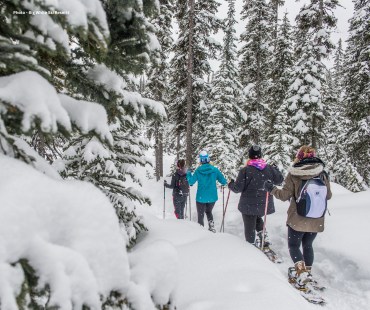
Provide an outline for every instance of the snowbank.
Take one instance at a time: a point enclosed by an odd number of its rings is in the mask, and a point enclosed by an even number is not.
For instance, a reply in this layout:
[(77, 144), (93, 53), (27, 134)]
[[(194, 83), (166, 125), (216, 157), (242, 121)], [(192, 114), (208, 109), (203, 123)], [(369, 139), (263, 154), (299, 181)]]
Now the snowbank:
[(50, 285), (51, 292), (50, 305), (58, 305), (63, 309), (72, 309), (72, 303), (76, 309), (84, 304), (97, 309), (101, 306), (100, 296), (106, 297), (113, 290), (123, 293), (127, 291), (129, 283), (129, 263), (125, 246), (127, 238), (119, 228), (115, 213), (107, 197), (89, 184), (77, 181), (62, 181), (54, 180), (36, 171), (31, 167), (16, 160), (0, 156), (0, 195), (1, 199), (0, 218), (0, 289), (1, 310), (17, 309), (15, 298), (20, 291), (23, 280), (23, 273), (16, 263), (21, 259), (27, 259), (38, 275), (41, 288), (46, 284)]
[(237, 237), (227, 234), (214, 234), (207, 231), (194, 222), (175, 220), (160, 220), (142, 210), (144, 214), (149, 233), (139, 241), (138, 247), (145, 248), (160, 242), (169, 242), (178, 252), (178, 261), (168, 261), (167, 270), (172, 269), (175, 265), (178, 269), (178, 283), (173, 300), (178, 310), (220, 310), (231, 309), (235, 310), (256, 309), (270, 309), (275, 308), (288, 310), (305, 309), (311, 309), (307, 302), (288, 284), (285, 278), (273, 264), (256, 248)]

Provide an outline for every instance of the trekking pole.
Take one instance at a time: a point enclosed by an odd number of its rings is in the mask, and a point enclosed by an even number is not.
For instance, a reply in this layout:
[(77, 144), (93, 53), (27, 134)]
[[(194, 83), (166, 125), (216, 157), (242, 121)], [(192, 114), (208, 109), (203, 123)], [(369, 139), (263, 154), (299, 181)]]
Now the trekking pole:
[(229, 190), (226, 202), (225, 209), (223, 213), (223, 217), (221, 226), (220, 231), (221, 232), (224, 228), (224, 221), (226, 212), (228, 205), (230, 194), (230, 188)]
[(187, 219), (187, 206), (188, 202), (187, 201), (187, 197), (185, 203), (184, 220), (185, 219)]
[[(222, 187), (222, 191), (223, 201), (223, 214), (225, 211), (225, 207), (224, 192), (224, 187)], [(224, 233), (224, 228), (223, 231)]]
[(190, 222), (192, 220), (191, 215), (192, 217), (191, 210), (191, 201), (190, 188), (189, 191), (189, 212)]
[(163, 219), (165, 219), (165, 198), (166, 200), (165, 189), (166, 189), (164, 184), (164, 198), (163, 213)]
[(267, 190), (266, 195), (266, 202), (264, 216), (264, 221), (262, 237), (261, 248), (262, 251), (263, 249), (265, 237), (266, 225), (267, 212), (269, 199), (269, 193)]

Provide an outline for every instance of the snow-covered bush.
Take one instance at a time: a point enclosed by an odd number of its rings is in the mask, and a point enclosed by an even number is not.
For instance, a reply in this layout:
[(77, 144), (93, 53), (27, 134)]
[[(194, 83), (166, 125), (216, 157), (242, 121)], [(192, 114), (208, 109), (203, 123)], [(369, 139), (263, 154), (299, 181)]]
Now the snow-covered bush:
[(0, 306), (1, 310), (24, 309), (49, 309), (54, 306), (63, 309), (81, 309), (83, 305), (91, 309), (120, 309), (155, 310), (157, 305), (165, 306), (172, 297), (176, 286), (177, 272), (177, 251), (168, 242), (157, 242), (149, 247), (142, 247), (128, 255), (125, 245), (129, 236), (120, 228), (115, 213), (108, 198), (96, 188), (89, 183), (73, 180), (68, 181), (52, 179), (21, 162), (0, 154), (0, 195), (1, 199), (0, 218)]
[[(79, 309), (84, 305), (98, 310), (111, 293), (115, 291), (124, 295), (128, 288), (130, 275), (128, 257), (124, 244), (128, 236), (119, 227), (114, 211), (105, 195), (91, 185), (81, 181), (72, 181), (54, 180), (38, 172), (28, 165), (2, 155), (0, 159), (0, 193), (2, 204), (0, 211), (0, 301), (1, 309), (27, 309), (32, 303), (43, 303), (49, 306), (58, 306), (62, 309)], [(31, 292), (37, 292), (47, 299), (35, 299)]]

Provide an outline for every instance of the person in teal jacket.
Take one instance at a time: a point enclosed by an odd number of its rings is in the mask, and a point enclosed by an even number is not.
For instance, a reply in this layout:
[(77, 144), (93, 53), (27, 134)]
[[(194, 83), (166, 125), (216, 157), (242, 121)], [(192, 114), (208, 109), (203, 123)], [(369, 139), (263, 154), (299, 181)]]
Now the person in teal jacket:
[(191, 186), (198, 182), (198, 185), (196, 197), (196, 202), (198, 218), (198, 223), (204, 227), (204, 213), (206, 214), (209, 226), (209, 231), (215, 232), (212, 210), (218, 198), (216, 183), (217, 180), (223, 186), (227, 185), (227, 181), (219, 169), (215, 167), (210, 164), (210, 157), (206, 151), (202, 151), (199, 156), (201, 165), (197, 168), (193, 174), (188, 169), (187, 175), (187, 179), (190, 186)]

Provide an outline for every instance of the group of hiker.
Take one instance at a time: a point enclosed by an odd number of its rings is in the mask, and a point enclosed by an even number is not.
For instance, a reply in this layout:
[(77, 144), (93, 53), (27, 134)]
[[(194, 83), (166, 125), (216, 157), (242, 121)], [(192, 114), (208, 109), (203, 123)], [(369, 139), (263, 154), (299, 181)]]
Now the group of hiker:
[[(326, 207), (326, 201), (332, 197), (328, 175), (324, 170), (324, 163), (316, 155), (315, 149), (306, 145), (300, 147), (285, 179), (276, 166), (268, 164), (262, 157), (262, 151), (260, 146), (254, 145), (249, 148), (247, 164), (240, 170), (236, 179), (228, 182), (219, 169), (211, 165), (209, 153), (202, 151), (199, 155), (200, 166), (194, 170), (185, 168), (185, 160), (178, 160), (177, 169), (169, 184), (164, 180), (164, 186), (173, 189), (173, 199), (175, 210), (175, 214), (178, 219), (184, 219), (184, 210), (189, 194), (189, 187), (198, 182), (196, 197), (196, 205), (199, 225), (204, 226), (204, 213), (207, 217), (209, 230), (215, 232), (212, 210), (218, 198), (217, 191), (217, 181), (223, 186), (228, 186), (229, 190), (235, 193), (241, 193), (238, 208), (242, 215), (244, 226), (244, 232), (246, 241), (259, 247), (263, 241), (263, 247), (269, 247), (270, 242), (264, 227), (263, 215), (275, 213), (273, 197), (283, 201), (290, 200), (286, 224), (288, 228), (288, 244), (290, 256), (295, 265), (294, 269), (297, 283), (303, 285), (312, 280), (311, 270), (314, 258), (313, 242), (319, 232), (324, 231), (324, 222)], [(283, 184), (281, 188), (276, 187)]]

